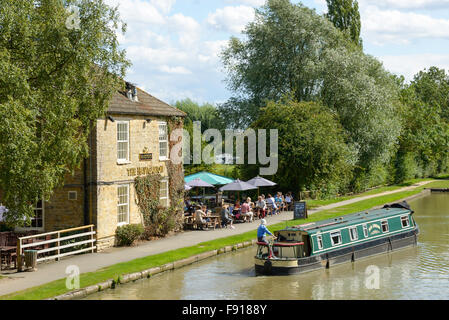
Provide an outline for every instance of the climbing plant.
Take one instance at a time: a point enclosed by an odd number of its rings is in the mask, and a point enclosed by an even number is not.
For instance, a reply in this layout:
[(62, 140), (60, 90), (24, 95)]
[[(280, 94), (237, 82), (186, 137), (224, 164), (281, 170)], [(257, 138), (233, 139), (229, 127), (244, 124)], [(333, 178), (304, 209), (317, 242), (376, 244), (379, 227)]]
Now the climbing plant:
[[(182, 220), (184, 196), (184, 173), (182, 164), (174, 164), (171, 160), (166, 163), (169, 180), (169, 194), (171, 206), (173, 213), (175, 221), (175, 228), (177, 231), (182, 230)], [(167, 120), (168, 124), (169, 136), (175, 130), (183, 128), (183, 119), (180, 117), (172, 117)], [(179, 141), (173, 141), (172, 142), (170, 138), (169, 147), (170, 151)]]

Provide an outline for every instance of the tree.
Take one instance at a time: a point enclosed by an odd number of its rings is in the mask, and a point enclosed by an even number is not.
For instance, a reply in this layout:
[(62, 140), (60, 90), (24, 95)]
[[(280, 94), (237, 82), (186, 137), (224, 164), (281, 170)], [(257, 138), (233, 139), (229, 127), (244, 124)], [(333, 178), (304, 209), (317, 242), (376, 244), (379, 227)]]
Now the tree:
[(257, 118), (260, 108), (265, 105), (267, 101), (278, 101), (284, 94), (291, 94), (298, 101), (307, 101), (314, 100), (322, 82), (320, 75), (322, 71), (322, 61), (327, 48), (353, 46), (339, 30), (335, 28), (329, 20), (320, 16), (310, 9), (301, 4), (295, 5), (286, 0), (270, 0), (260, 9), (256, 10), (256, 20), (248, 24), (243, 32), (246, 40), (242, 40), (232, 37), (221, 56), (227, 75), (228, 88), (235, 94), (228, 102), (220, 106), (220, 112), (228, 117), (228, 121), (236, 124), (244, 128)]
[(336, 27), (342, 31), (358, 46), (362, 47), (362, 39), (360, 38), (361, 28), (361, 23), (358, 2), (354, 0), (326, 0), (328, 9), (326, 16), (334, 25)]
[(190, 99), (184, 99), (175, 103), (175, 107), (187, 113), (187, 116), (184, 122), (185, 125), (189, 125), (196, 121), (200, 121), (202, 126), (201, 127), (201, 131), (203, 132), (208, 129), (212, 129), (225, 130), (225, 123), (218, 112), (217, 108), (211, 104), (207, 103), (201, 105), (195, 102)]
[(287, 0), (269, 0), (264, 7), (257, 11), (255, 21), (247, 25), (244, 31), (245, 39), (231, 38), (228, 46), (222, 53), (223, 62), (226, 69), (229, 88), (235, 94), (228, 102), (220, 106), (220, 113), (227, 115), (237, 114), (233, 122), (244, 127), (257, 119), (261, 108), (269, 101), (280, 101), (285, 94), (290, 95), (296, 102), (309, 101), (322, 101), (328, 110), (336, 114), (345, 132), (345, 136), (351, 149), (357, 152), (357, 173), (363, 173), (362, 182), (354, 181), (353, 185), (362, 189), (381, 180), (373, 177), (380, 176), (377, 169), (388, 163), (401, 128), (401, 123), (397, 110), (399, 106), (399, 89), (393, 76), (383, 68), (382, 63), (371, 56), (365, 54), (326, 18), (300, 4), (296, 5)]
[(23, 224), (24, 217), (29, 219), (33, 213), (33, 207), (39, 198), (48, 199), (54, 189), (61, 185), (65, 175), (73, 171), (88, 154), (87, 138), (95, 121), (103, 115), (114, 92), (118, 89), (129, 63), (125, 57), (125, 51), (118, 49), (117, 31), (125, 31), (125, 25), (121, 22), (117, 10), (105, 5), (104, 1), (72, 0), (63, 1), (57, 0), (24, 1), (10, 0), (0, 0), (0, 188), (3, 194), (2, 202), (9, 208), (7, 219), (10, 224)]
[[(292, 189), (296, 192), (304, 190), (318, 190), (325, 194), (335, 194), (340, 191), (344, 191), (351, 177), (351, 172), (356, 160), (355, 153), (345, 142), (345, 133), (338, 120), (337, 116), (321, 104), (313, 102), (296, 102), (290, 99), (284, 99), (279, 102), (269, 102), (267, 106), (261, 110), (260, 117), (250, 126), (255, 129), (271, 128), (278, 129), (279, 141), (279, 168), (277, 172), (271, 179), (277, 182), (281, 189)], [(241, 168), (246, 178), (254, 176), (258, 167), (259, 166), (245, 166)]]

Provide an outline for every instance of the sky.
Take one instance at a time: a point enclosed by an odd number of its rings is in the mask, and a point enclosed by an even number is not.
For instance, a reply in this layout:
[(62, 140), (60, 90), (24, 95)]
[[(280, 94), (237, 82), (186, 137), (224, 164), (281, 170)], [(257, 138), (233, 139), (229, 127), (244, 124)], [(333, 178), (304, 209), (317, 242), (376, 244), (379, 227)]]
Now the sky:
[[(156, 97), (170, 104), (182, 99), (189, 98), (199, 103), (222, 103), (232, 96), (225, 83), (226, 76), (219, 54), (232, 35), (239, 37), (246, 24), (254, 19), (254, 10), (264, 4), (266, 0), (104, 0), (109, 5), (118, 6), (122, 18), (127, 24), (127, 31), (125, 35), (120, 34), (119, 39), (122, 48), (126, 49), (128, 58), (133, 64), (126, 75), (126, 79)], [(449, 0), (359, 0), (362, 28), (361, 36), (363, 40), (364, 52), (373, 56), (383, 62), (385, 68), (392, 73), (404, 76), (407, 81), (412, 80), (414, 75), (421, 70), (434, 66), (449, 70)], [(302, 5), (315, 9), (318, 14), (324, 14), (327, 10), (326, 0), (303, 0)], [(294, 4), (300, 1), (291, 0)]]

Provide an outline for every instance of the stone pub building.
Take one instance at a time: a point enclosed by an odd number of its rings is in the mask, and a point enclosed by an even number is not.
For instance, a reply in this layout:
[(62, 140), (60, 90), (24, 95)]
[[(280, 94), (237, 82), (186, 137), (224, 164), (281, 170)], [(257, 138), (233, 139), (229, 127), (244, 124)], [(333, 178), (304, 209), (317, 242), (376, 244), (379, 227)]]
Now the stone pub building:
[(46, 232), (93, 224), (97, 227), (97, 248), (100, 250), (114, 245), (116, 228), (120, 225), (142, 223), (142, 216), (136, 202), (134, 180), (136, 176), (157, 173), (163, 176), (160, 187), (160, 203), (165, 206), (170, 206), (169, 188), (170, 187), (167, 164), (170, 155), (168, 129), (168, 119), (174, 117), (185, 118), (185, 113), (159, 100), (146, 92), (128, 83), (126, 92), (118, 92), (114, 94), (104, 118), (98, 119), (89, 139), (90, 155), (73, 174), (66, 177), (63, 187), (57, 189), (48, 201), (39, 201), (36, 207), (32, 225), (24, 229)]

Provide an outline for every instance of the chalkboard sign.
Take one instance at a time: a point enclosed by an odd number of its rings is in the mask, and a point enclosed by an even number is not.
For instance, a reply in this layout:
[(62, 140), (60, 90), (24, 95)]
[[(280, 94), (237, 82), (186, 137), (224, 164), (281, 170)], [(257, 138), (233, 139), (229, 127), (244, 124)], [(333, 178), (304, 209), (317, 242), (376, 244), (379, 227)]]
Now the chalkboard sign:
[(301, 201), (299, 202), (295, 202), (294, 205), (294, 219), (305, 219), (309, 216), (307, 216), (307, 210), (306, 203), (305, 201)]

